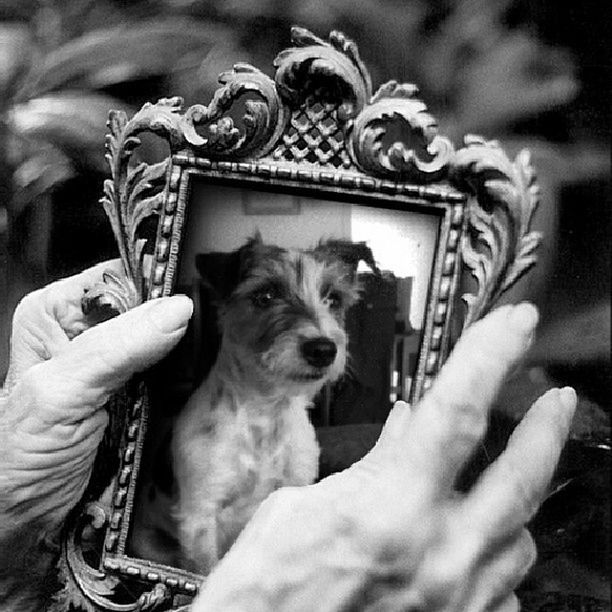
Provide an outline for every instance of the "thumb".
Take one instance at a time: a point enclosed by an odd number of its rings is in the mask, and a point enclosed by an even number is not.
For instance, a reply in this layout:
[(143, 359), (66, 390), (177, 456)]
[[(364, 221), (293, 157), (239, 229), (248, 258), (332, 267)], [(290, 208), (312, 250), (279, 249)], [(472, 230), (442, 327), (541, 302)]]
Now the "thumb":
[[(128, 380), (133, 374), (144, 370), (163, 358), (178, 342), (184, 334), (193, 311), (193, 303), (187, 296), (178, 295), (149, 301), (129, 311), (89, 329), (73, 339), (60, 354), (30, 369), (27, 378), (44, 382), (45, 394), (56, 394), (54, 405), (70, 403), (81, 408), (97, 408), (105, 403), (109, 395)], [(54, 398), (47, 397), (47, 403)]]

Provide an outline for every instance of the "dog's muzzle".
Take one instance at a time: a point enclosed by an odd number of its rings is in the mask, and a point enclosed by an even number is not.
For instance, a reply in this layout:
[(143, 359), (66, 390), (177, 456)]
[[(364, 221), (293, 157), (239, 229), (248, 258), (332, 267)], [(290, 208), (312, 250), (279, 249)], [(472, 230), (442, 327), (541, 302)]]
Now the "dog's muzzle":
[(337, 353), (337, 348), (335, 343), (327, 337), (319, 337), (304, 341), (301, 345), (301, 353), (307, 363), (314, 367), (320, 368), (329, 366), (333, 363)]

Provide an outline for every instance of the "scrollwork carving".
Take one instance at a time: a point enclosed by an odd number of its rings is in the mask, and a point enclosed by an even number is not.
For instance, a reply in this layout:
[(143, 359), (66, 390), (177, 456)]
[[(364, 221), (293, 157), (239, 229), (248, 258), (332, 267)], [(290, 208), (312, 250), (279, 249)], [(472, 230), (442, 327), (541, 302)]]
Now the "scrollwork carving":
[[(444, 176), (453, 153), (453, 146), (447, 138), (438, 135), (436, 120), (427, 111), (427, 107), (418, 97), (418, 88), (412, 84), (400, 84), (395, 81), (390, 81), (380, 87), (369, 103), (348, 127), (349, 139), (349, 149), (357, 165), (366, 172), (399, 180), (413, 180), (419, 182), (427, 182), (437, 180)], [(398, 135), (391, 143), (385, 145), (385, 140), (393, 127)]]
[[(249, 185), (270, 182), (274, 187), (332, 191), (346, 199), (381, 196), (407, 206), (434, 206), (445, 215), (442, 249), (432, 285), (432, 313), (417, 377), (426, 389), (434, 378), (446, 354), (455, 291), (459, 281), (461, 256), (477, 282), (476, 292), (462, 296), (468, 306), (465, 326), (483, 316), (501, 295), (535, 263), (540, 234), (529, 230), (538, 201), (538, 192), (528, 153), (523, 151), (512, 162), (497, 143), (470, 136), (459, 151), (442, 135), (414, 85), (388, 81), (373, 96), (370, 77), (353, 42), (339, 32), (332, 32), (326, 41), (301, 28), (292, 28), (292, 46), (275, 58), (276, 73), (274, 80), (250, 64), (237, 64), (219, 77), (221, 86), (208, 105), (194, 104), (185, 111), (180, 97), (165, 98), (145, 106), (130, 119), (121, 111), (110, 111), (106, 147), (112, 177), (105, 182), (102, 202), (114, 231), (125, 274), (105, 272), (101, 283), (90, 289), (83, 299), (84, 312), (100, 320), (128, 310), (144, 300), (168, 294), (172, 290), (189, 191), (187, 176), (195, 171)], [(135, 612), (143, 610), (178, 608), (198, 592), (197, 576), (173, 573), (175, 568), (146, 565), (125, 555), (124, 546), (130, 496), (136, 482), (147, 409), (143, 387), (110, 413), (113, 432), (102, 455), (105, 464), (110, 456), (120, 463), (114, 500), (109, 509), (93, 503), (76, 519), (66, 539), (60, 569), (65, 584), (54, 610), (66, 610), (69, 603), (88, 611)], [(157, 164), (138, 161), (136, 153), (143, 133), (152, 132), (167, 142), (170, 154)], [(82, 554), (82, 533), (89, 530), (106, 531), (101, 563), (104, 571), (90, 565)], [(115, 593), (125, 583), (138, 586), (119, 604)], [(100, 481), (91, 497), (97, 496), (113, 475), (93, 473)]]
[[(96, 605), (106, 603), (113, 594), (120, 582), (117, 577), (110, 576), (91, 566), (85, 559), (82, 548), (82, 535), (87, 528), (97, 531), (103, 530), (107, 523), (107, 512), (102, 506), (96, 503), (87, 505), (78, 521), (72, 528), (64, 544), (66, 550), (60, 561), (58, 569), (63, 588), (54, 597), (48, 612), (63, 612), (72, 608), (93, 612), (99, 609)], [(123, 608), (113, 608), (118, 610)]]
[(339, 31), (331, 31), (328, 43), (305, 28), (293, 27), (291, 31), (291, 40), (295, 46), (282, 51), (273, 62), (277, 69), (275, 80), (281, 95), (295, 105), (302, 103), (309, 90), (319, 87), (326, 87), (345, 99), (339, 110), (339, 120), (345, 121), (356, 115), (365, 105), (371, 95), (371, 80), (368, 72), (361, 60), (355, 43)]
[[(437, 123), (421, 100), (417, 98), (418, 90), (415, 85), (388, 81), (372, 96), (371, 77), (360, 59), (356, 44), (337, 30), (329, 34), (329, 43), (302, 28), (292, 28), (292, 42), (296, 45), (280, 53), (275, 60), (277, 84), (280, 94), (295, 106), (303, 103), (308, 93), (317, 88), (321, 90), (318, 97), (325, 101), (324, 92), (340, 101), (335, 119), (344, 129), (349, 153), (355, 165), (365, 172), (384, 178), (430, 182), (443, 177), (453, 153), (453, 147), (449, 140), (437, 134)], [(385, 142), (387, 135), (394, 133), (394, 140), (390, 144)], [(316, 150), (315, 159), (326, 159)], [(322, 144), (322, 140), (315, 143), (317, 150)]]
[(147, 131), (160, 135), (168, 142), (171, 150), (176, 150), (183, 142), (180, 113), (182, 102), (181, 97), (163, 98), (155, 104), (148, 103), (129, 120), (123, 111), (110, 111), (108, 123), (109, 131), (106, 140), (106, 156), (111, 172), (111, 178), (104, 181), (104, 195), (101, 201), (112, 226), (126, 277), (120, 277), (111, 271), (105, 273), (103, 282), (93, 287), (84, 297), (83, 308), (85, 314), (107, 312), (105, 318), (123, 312), (141, 302), (146, 294), (145, 277), (145, 247), (152, 236), (141, 237), (139, 230), (144, 220), (158, 213), (163, 201), (169, 158), (153, 165), (142, 162), (130, 165), (134, 152), (140, 144), (139, 133)]
[(522, 150), (512, 162), (496, 141), (488, 141), (476, 136), (467, 136), (465, 140), (465, 147), (457, 151), (452, 163), (451, 180), (461, 189), (469, 191), (473, 196), (469, 209), (469, 231), (465, 234), (462, 247), (463, 260), (478, 283), (476, 293), (462, 296), (468, 308), (464, 326), (468, 325), (485, 315), (501, 295), (535, 264), (537, 259), (535, 252), (542, 239), (540, 232), (530, 231), (531, 222), (538, 203), (539, 193), (528, 150)]
[[(209, 105), (195, 104), (186, 111), (182, 125), (185, 140), (202, 154), (217, 158), (232, 156), (234, 158), (247, 158), (253, 155), (263, 155), (272, 147), (284, 129), (288, 116), (287, 110), (280, 99), (273, 80), (258, 69), (246, 63), (239, 63), (234, 66), (233, 70), (221, 74), (218, 81), (224, 86), (218, 89)], [(242, 96), (256, 96), (245, 101), (245, 110), (239, 127), (227, 114)], [(199, 135), (196, 126), (204, 126), (208, 132), (206, 136)]]
[[(131, 590), (122, 587), (122, 580), (93, 566), (83, 553), (83, 541), (86, 530), (102, 533), (108, 523), (108, 509), (99, 503), (90, 503), (85, 508), (79, 519), (73, 526), (64, 542), (65, 550), (58, 565), (59, 579), (63, 585), (62, 589), (55, 594), (47, 612), (65, 612), (69, 610), (81, 610), (85, 612), (96, 612), (102, 609), (112, 612), (139, 612), (159, 610), (171, 602), (171, 593), (164, 584), (159, 583), (138, 595), (126, 599), (126, 593), (142, 590), (142, 587)], [(92, 539), (91, 533), (87, 538)]]

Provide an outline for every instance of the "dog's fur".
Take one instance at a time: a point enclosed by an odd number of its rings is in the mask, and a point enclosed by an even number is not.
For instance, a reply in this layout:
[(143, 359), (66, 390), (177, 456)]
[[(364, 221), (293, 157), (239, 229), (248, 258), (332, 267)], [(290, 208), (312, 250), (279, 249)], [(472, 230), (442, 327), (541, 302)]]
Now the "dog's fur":
[(347, 338), (344, 329), (344, 314), (359, 294), (350, 269), (324, 243), (309, 251), (289, 250), (263, 244), (257, 236), (233, 254), (235, 277), (232, 287), (219, 296), (219, 317), (222, 339), (218, 357), (207, 378), (191, 397), (176, 422), (172, 449), (175, 474), (179, 492), (177, 511), (180, 541), (189, 569), (206, 575), (229, 548), (261, 502), (274, 490), (287, 485), (302, 485), (312, 483), (317, 477), (319, 449), (307, 412), (313, 398), (326, 382), (338, 379), (344, 371), (347, 357)]

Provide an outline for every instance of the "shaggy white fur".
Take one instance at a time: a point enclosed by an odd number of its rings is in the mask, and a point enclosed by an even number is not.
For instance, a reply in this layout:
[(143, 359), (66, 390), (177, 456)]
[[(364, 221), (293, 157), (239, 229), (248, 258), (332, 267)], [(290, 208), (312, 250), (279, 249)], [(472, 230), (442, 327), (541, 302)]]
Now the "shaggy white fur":
[(229, 548), (262, 501), (280, 486), (311, 484), (317, 476), (319, 450), (307, 410), (316, 394), (326, 382), (337, 379), (345, 369), (347, 341), (344, 325), (344, 312), (357, 296), (357, 289), (348, 270), (321, 247), (312, 251), (285, 250), (252, 241), (241, 252), (242, 266), (239, 284), (223, 302), (220, 314), (222, 341), (218, 358), (209, 375), (189, 400), (176, 422), (172, 447), (175, 474), (179, 491), (177, 514), (180, 541), (189, 569), (206, 575)]

